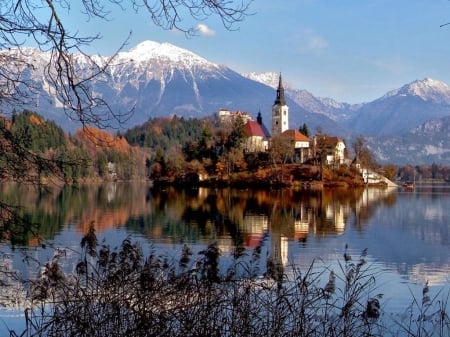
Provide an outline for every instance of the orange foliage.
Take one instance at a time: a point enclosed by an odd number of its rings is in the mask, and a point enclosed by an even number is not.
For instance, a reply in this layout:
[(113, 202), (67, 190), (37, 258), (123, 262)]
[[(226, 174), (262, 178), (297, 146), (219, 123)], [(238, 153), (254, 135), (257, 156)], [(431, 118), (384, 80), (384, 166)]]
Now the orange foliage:
[(87, 127), (84, 129), (78, 129), (75, 136), (79, 139), (87, 144), (91, 143), (91, 146), (99, 147), (103, 147), (111, 149), (121, 153), (129, 153), (132, 149), (132, 148), (124, 137), (120, 136), (113, 135), (107, 131), (101, 130), (91, 127)]
[(30, 123), (37, 125), (40, 125), (44, 123), (44, 120), (33, 114), (32, 113), (29, 117)]
[(160, 135), (162, 134), (162, 128), (159, 126), (154, 126), (152, 129), (152, 130), (155, 134)]

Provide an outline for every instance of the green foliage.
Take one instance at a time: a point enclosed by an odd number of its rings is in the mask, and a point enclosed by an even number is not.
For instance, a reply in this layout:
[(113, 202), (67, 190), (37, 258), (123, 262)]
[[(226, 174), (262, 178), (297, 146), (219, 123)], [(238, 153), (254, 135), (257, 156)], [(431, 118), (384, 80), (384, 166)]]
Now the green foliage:
[(63, 130), (52, 121), (47, 121), (41, 116), (34, 112), (25, 109), (21, 114), (13, 113), (11, 132), (14, 135), (17, 142), (25, 148), (36, 153), (43, 153), (50, 149), (62, 151), (66, 148), (66, 138)]
[(101, 177), (106, 177), (108, 173), (108, 159), (106, 154), (102, 152), (97, 155), (96, 162), (96, 166), (98, 171), (98, 175)]
[(299, 127), (298, 131), (307, 137), (311, 136), (310, 135), (309, 129), (306, 124), (305, 122), (301, 127)]
[(151, 119), (142, 125), (129, 130), (125, 133), (125, 137), (131, 145), (137, 145), (150, 148), (153, 153), (151, 157), (147, 159), (145, 164), (151, 178), (155, 180), (164, 179), (170, 181), (183, 177), (186, 173), (186, 168), (190, 162), (195, 161), (201, 163), (205, 161), (216, 161), (216, 155), (213, 122), (210, 118), (200, 119), (186, 119), (175, 116), (172, 118), (157, 118)]
[(57, 163), (63, 174), (65, 182), (78, 182), (82, 178), (86, 178), (89, 174), (89, 169), (91, 165), (91, 160), (86, 150), (80, 147), (77, 147), (70, 150), (67, 150), (59, 154), (57, 158)]
[(196, 141), (189, 142), (183, 145), (182, 151), (185, 157), (187, 162), (194, 160), (202, 161), (208, 159), (213, 160), (217, 160), (217, 145), (216, 140), (213, 136), (210, 128), (205, 128), (202, 133), (201, 137)]
[(239, 117), (233, 120), (232, 128), (227, 141), (226, 146), (228, 150), (235, 149), (241, 149), (243, 144), (245, 140), (244, 125), (243, 119)]
[(11, 121), (3, 120), (0, 128), (0, 142), (2, 146), (0, 161), (0, 177), (7, 181), (24, 181), (39, 184), (44, 179), (50, 176), (60, 175), (57, 164), (54, 160), (60, 154), (65, 152), (67, 148), (67, 144), (66, 137), (62, 129), (56, 126), (54, 122), (48, 121), (34, 112), (26, 110), (19, 114), (14, 112), (12, 116)]
[[(123, 180), (129, 180), (133, 178), (135, 173), (135, 160), (131, 154), (123, 153), (118, 151), (110, 150), (106, 148), (104, 152), (107, 162), (113, 164), (116, 172), (110, 172), (109, 170), (105, 173), (110, 174), (115, 174), (119, 178)], [(105, 177), (104, 175), (100, 177)]]
[(209, 120), (196, 119), (192, 118), (188, 119), (180, 118), (175, 116), (172, 118), (164, 118), (160, 117), (151, 119), (142, 125), (129, 129), (124, 135), (128, 142), (132, 145), (138, 145), (142, 147), (146, 147), (155, 149), (160, 148), (165, 151), (174, 146), (180, 147), (189, 142), (196, 141), (201, 138), (205, 125), (209, 123)]

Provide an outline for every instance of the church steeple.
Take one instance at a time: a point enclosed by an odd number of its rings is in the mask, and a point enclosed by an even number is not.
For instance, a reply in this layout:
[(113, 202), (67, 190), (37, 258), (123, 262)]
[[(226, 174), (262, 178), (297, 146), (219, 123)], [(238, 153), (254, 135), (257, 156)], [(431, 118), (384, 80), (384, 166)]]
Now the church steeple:
[(282, 82), (282, 77), (280, 72), (279, 78), (279, 82), (276, 94), (276, 98), (272, 107), (272, 135), (273, 137), (278, 135), (285, 131), (289, 128), (288, 122), (289, 118), (289, 108), (286, 103), (284, 92), (284, 88)]
[(277, 90), (277, 95), (274, 104), (280, 105), (281, 106), (286, 105), (286, 103), (284, 93), (284, 88), (282, 84), (282, 77), (280, 72), (279, 78), (279, 82)]
[(260, 125), (262, 125), (262, 116), (260, 111), (259, 110), (257, 117), (257, 123)]

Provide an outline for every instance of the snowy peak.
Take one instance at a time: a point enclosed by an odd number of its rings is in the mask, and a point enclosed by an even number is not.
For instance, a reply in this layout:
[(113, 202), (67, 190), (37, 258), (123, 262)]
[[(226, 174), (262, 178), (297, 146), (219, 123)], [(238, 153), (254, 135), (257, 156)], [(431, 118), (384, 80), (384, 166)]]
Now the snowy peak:
[(251, 80), (264, 84), (268, 86), (276, 89), (278, 86), (279, 78), (279, 74), (278, 74), (274, 72), (265, 72), (261, 73), (253, 72), (248, 72), (250, 73), (245, 73), (241, 75)]
[(128, 51), (119, 53), (117, 58), (121, 61), (128, 61), (132, 60), (138, 63), (151, 61), (156, 59), (165, 60), (177, 64), (184, 64), (187, 66), (200, 65), (205, 66), (207, 65), (212, 66), (216, 66), (216, 65), (197, 55), (187, 50), (168, 43), (160, 43), (153, 41), (147, 41), (149, 40), (140, 43)]
[(450, 87), (446, 83), (436, 80), (430, 78), (426, 78), (422, 80), (417, 80), (406, 85), (398, 89), (389, 92), (384, 96), (380, 99), (386, 99), (395, 96), (415, 96), (419, 97), (425, 101), (430, 101), (435, 103), (446, 104), (450, 104)]
[[(255, 72), (248, 72), (250, 73), (246, 73), (240, 74), (244, 77), (249, 79), (266, 85), (275, 89), (277, 89), (279, 82), (279, 78), (280, 74), (275, 72), (265, 72), (261, 73)], [(290, 83), (283, 77), (282, 82), (283, 80), (283, 87), (287, 90), (297, 90), (294, 85)]]

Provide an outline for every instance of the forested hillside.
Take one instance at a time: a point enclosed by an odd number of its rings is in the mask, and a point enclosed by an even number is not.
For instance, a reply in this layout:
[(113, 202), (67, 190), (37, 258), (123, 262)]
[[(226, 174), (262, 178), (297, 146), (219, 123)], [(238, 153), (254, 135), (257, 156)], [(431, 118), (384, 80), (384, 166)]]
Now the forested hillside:
[[(34, 171), (27, 173), (38, 177), (41, 181), (45, 181), (56, 176), (65, 182), (76, 183), (88, 180), (100, 180), (145, 178), (145, 154), (137, 147), (131, 147), (123, 136), (115, 136), (105, 131), (88, 127), (79, 130), (73, 135), (67, 135), (59, 126), (36, 113), (25, 109), (20, 113), (14, 112), (11, 119), (3, 118), (2, 120), (4, 131), (10, 133), (9, 139), (21, 149), (21, 153), (16, 155), (41, 156), (45, 159), (36, 167), (22, 167), (23, 170)], [(0, 162), (1, 180), (19, 180), (6, 174), (7, 170), (2, 170), (8, 163), (9, 157), (1, 157)], [(50, 170), (46, 165), (53, 165)], [(5, 142), (2, 146), (9, 146)]]
[(142, 147), (155, 149), (159, 148), (165, 151), (170, 149), (172, 147), (181, 146), (186, 143), (195, 141), (199, 139), (205, 127), (213, 124), (214, 122), (212, 118), (202, 118), (204, 119), (192, 118), (186, 119), (183, 117), (172, 116), (174, 117), (164, 117), (152, 118), (143, 124), (135, 127), (128, 130), (124, 135), (130, 144)]

